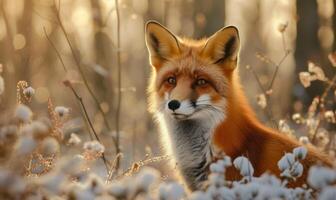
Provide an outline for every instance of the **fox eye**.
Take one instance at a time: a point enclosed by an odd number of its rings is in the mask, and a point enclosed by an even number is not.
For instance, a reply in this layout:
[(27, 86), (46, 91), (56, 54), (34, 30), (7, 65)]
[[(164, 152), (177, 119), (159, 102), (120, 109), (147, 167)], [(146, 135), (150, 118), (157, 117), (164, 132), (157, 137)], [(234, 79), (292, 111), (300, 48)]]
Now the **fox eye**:
[(205, 79), (197, 79), (196, 84), (198, 86), (202, 86), (208, 83), (207, 82)]
[(169, 77), (167, 80), (168, 83), (172, 85), (175, 85), (176, 83), (176, 78), (174, 77)]

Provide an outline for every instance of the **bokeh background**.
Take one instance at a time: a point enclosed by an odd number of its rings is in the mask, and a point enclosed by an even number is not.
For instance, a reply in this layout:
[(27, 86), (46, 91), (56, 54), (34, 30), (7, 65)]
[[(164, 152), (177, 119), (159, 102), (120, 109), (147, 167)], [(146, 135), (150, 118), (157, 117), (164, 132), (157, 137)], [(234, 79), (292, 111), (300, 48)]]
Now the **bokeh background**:
[[(56, 105), (71, 108), (71, 116), (63, 126), (65, 138), (74, 131), (82, 138), (89, 138), (88, 130), (79, 105), (71, 90), (62, 83), (68, 79), (82, 98), (94, 127), (106, 148), (106, 154), (110, 158), (115, 154), (111, 137), (116, 134), (117, 123), (119, 124), (121, 147), (123, 154), (122, 165), (127, 166), (135, 160), (143, 159), (149, 155), (161, 155), (157, 130), (147, 109), (146, 87), (151, 69), (148, 62), (148, 55), (144, 39), (144, 26), (147, 20), (156, 20), (178, 35), (197, 39), (210, 36), (224, 26), (234, 25), (239, 28), (241, 37), (240, 72), (246, 93), (259, 118), (270, 126), (276, 126), (270, 122), (270, 115), (275, 122), (281, 119), (291, 119), (292, 113), (305, 113), (313, 98), (321, 93), (326, 84), (318, 81), (306, 90), (299, 81), (299, 72), (307, 71), (308, 61), (312, 61), (323, 69), (327, 77), (331, 78), (336, 74), (328, 59), (328, 54), (334, 50), (336, 45), (334, 41), (336, 24), (335, 1), (331, 0), (168, 0), (118, 0), (118, 14), (115, 0), (0, 0), (0, 62), (2, 66), (2, 73), (5, 83), (5, 91), (0, 97), (0, 124), (8, 123), (16, 105), (17, 97), (17, 81), (24, 80), (36, 90), (30, 105), (36, 116), (48, 115), (48, 98)], [(269, 108), (267, 112), (258, 105), (258, 95), (262, 93), (260, 86), (268, 88), (278, 63), (281, 63), (273, 84)], [(101, 109), (106, 117), (109, 128), (105, 124), (103, 116), (83, 82), (83, 74), (99, 103)], [(120, 122), (115, 119), (118, 111), (119, 91), (121, 91)], [(120, 58), (121, 76), (118, 76), (118, 58)], [(78, 62), (83, 73), (82, 75), (78, 69)], [(67, 35), (63, 33), (60, 21)], [(117, 86), (121, 77), (121, 87)], [(72, 52), (67, 38), (72, 46)], [(326, 104), (332, 107), (334, 103)]]

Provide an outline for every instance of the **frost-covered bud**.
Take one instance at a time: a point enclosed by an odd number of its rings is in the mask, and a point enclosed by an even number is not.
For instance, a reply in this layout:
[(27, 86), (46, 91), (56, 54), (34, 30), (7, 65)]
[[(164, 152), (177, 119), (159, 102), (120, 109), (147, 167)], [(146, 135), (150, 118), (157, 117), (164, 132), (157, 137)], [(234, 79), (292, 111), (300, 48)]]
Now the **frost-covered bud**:
[(28, 122), (30, 121), (33, 114), (29, 107), (23, 104), (19, 104), (16, 109), (15, 112), (15, 118), (16, 118), (24, 122)]
[(58, 142), (55, 138), (51, 137), (46, 137), (48, 138), (45, 138), (42, 142), (41, 148), (42, 152), (43, 155), (50, 156), (58, 153), (60, 149), (59, 149), (60, 147)]
[(84, 155), (86, 159), (91, 160), (95, 159), (99, 157), (104, 153), (105, 149), (105, 147), (100, 143), (96, 140), (93, 141), (85, 142), (83, 146), (84, 150), (85, 150)]
[(291, 153), (286, 153), (278, 162), (278, 166), (281, 171), (283, 171), (289, 168), (294, 164), (295, 160), (295, 156)]
[(244, 156), (240, 156), (235, 159), (233, 163), (235, 167), (235, 168), (239, 170), (241, 175), (244, 177), (252, 177), (254, 172), (254, 169), (252, 165), (249, 160), (245, 157)]
[(310, 86), (311, 85), (312, 77), (311, 79), (311, 74), (308, 72), (300, 72), (299, 74), (299, 78), (301, 82), (302, 85), (306, 88)]
[(292, 119), (295, 123), (300, 124), (304, 122), (304, 120), (300, 113), (296, 113), (292, 115)]
[(70, 110), (71, 109), (61, 106), (57, 106), (56, 108), (55, 106), (55, 111), (58, 115), (58, 116), (62, 118), (63, 117), (69, 114)]
[(81, 140), (77, 134), (73, 133), (72, 132), (68, 141), (69, 144), (72, 145), (77, 145), (82, 142), (81, 141)]
[(307, 148), (303, 146), (298, 147), (294, 148), (293, 153), (296, 159), (301, 160), (305, 159), (305, 158), (307, 154)]
[(332, 123), (336, 123), (335, 115), (333, 111), (329, 110), (324, 113), (324, 118), (325, 118), (327, 122)]
[(325, 76), (324, 72), (321, 67), (318, 66), (312, 62), (308, 62), (308, 71), (312, 73), (313, 75), (313, 80), (319, 80), (323, 81), (327, 80), (326, 76)]
[(32, 153), (34, 149), (35, 149), (37, 144), (36, 141), (30, 136), (27, 135), (20, 137), (15, 146), (16, 152), (19, 156), (23, 156)]
[(257, 96), (257, 103), (263, 110), (267, 105), (267, 100), (265, 94), (260, 94), (258, 95)]
[(135, 178), (135, 190), (138, 191), (142, 191), (147, 192), (152, 184), (159, 180), (160, 174), (157, 170), (153, 169), (154, 168), (145, 167), (139, 172)]
[(333, 169), (328, 168), (319, 166), (313, 166), (309, 169), (308, 176), (308, 181), (309, 185), (316, 189), (320, 189), (326, 186), (336, 182), (336, 171)]
[(309, 144), (310, 142), (308, 137), (306, 136), (302, 136), (299, 138), (299, 142), (303, 144)]
[(30, 98), (35, 94), (35, 91), (32, 87), (28, 87), (23, 90), (23, 95), (24, 93), (25, 97)]
[(113, 182), (108, 186), (107, 191), (110, 195), (118, 199), (126, 199), (128, 193), (128, 189), (127, 184), (121, 181), (116, 181), (118, 182)]
[(164, 183), (160, 184), (159, 191), (159, 198), (165, 200), (178, 200), (182, 199), (185, 194), (184, 188), (179, 184), (177, 183), (171, 182), (173, 183)]

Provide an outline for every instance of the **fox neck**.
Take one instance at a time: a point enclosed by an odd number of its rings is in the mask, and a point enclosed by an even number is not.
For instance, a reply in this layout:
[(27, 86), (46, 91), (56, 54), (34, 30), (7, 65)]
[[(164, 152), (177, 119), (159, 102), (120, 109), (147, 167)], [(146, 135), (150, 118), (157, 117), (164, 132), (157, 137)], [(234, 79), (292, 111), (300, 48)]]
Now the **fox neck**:
[(242, 89), (237, 71), (227, 75), (230, 84), (227, 99), (226, 120), (219, 124), (214, 131), (213, 136), (213, 145), (222, 150), (227, 155), (233, 158), (247, 152), (244, 149), (245, 144), (252, 134), (262, 132), (266, 130), (260, 123), (255, 116), (255, 114), (252, 110), (248, 103), (247, 99)]

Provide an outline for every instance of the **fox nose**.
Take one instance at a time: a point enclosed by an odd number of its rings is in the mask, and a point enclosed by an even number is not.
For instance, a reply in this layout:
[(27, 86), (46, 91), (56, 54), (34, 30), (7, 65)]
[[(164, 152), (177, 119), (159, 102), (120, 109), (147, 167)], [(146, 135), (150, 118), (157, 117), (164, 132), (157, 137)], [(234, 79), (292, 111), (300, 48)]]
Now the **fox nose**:
[(173, 111), (174, 111), (180, 107), (180, 102), (177, 100), (171, 100), (168, 104), (168, 108), (172, 110)]

